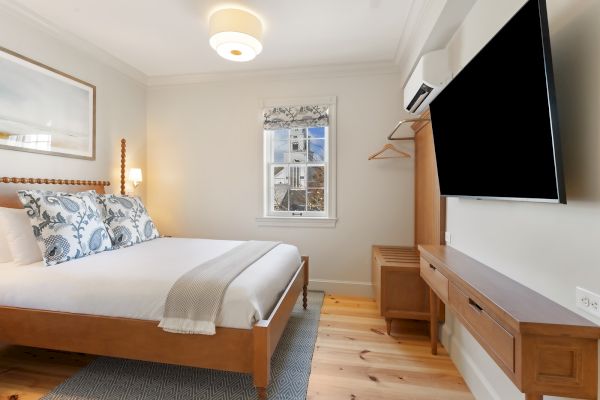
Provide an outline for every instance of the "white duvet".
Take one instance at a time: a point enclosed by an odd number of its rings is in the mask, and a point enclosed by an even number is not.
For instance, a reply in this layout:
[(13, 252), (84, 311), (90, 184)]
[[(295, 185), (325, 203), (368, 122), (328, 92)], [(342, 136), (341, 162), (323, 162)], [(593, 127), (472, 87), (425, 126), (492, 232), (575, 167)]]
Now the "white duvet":
[[(162, 318), (166, 298), (173, 284), (182, 274), (204, 262), (226, 252), (242, 242), (235, 241), (174, 238), (161, 238), (130, 247), (98, 254), (49, 267), (44, 266), (41, 262), (25, 266), (0, 263), (0, 306), (6, 306), (158, 321)], [(294, 246), (281, 244), (245, 270), (228, 286), (216, 325), (222, 327), (250, 329), (257, 320), (266, 318), (292, 277), (300, 262), (299, 250)]]

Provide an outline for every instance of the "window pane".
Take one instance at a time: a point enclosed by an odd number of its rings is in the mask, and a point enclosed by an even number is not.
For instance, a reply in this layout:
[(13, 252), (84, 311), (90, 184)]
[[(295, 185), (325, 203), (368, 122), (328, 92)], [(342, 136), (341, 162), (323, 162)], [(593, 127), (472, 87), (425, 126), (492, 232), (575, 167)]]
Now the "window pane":
[(273, 147), (273, 153), (272, 158), (273, 162), (281, 163), (286, 161), (285, 158), (289, 151), (289, 142), (287, 141), (274, 141), (273, 144), (272, 149)]
[(306, 153), (305, 149), (306, 145), (304, 143), (302, 147), (304, 149), (301, 151), (294, 151), (294, 148), (298, 149), (298, 146), (294, 146), (294, 145), (293, 141), (291, 144), (292, 149), (290, 153), (286, 153), (286, 157), (284, 157), (284, 161), (286, 162), (293, 163), (301, 163), (306, 162)]
[(291, 152), (289, 155), (289, 162), (292, 163), (297, 163), (306, 162), (306, 153), (304, 152)]
[(307, 137), (307, 129), (305, 128), (293, 128), (289, 130), (290, 136), (290, 140), (301, 139), (306, 139)]
[(289, 195), (289, 189), (288, 185), (275, 185), (273, 189), (273, 211), (288, 211), (289, 209), (288, 205)]
[(324, 181), (325, 169), (322, 165), (318, 167), (308, 167), (308, 176), (307, 183), (309, 188), (324, 188)]
[(308, 141), (308, 161), (325, 161), (325, 140), (321, 139), (312, 139)]
[(290, 190), (290, 211), (306, 211), (306, 190)]
[(308, 189), (308, 211), (325, 211), (325, 204), (324, 189)]
[(290, 130), (290, 148), (288, 156), (286, 162), (294, 163), (301, 162), (306, 162), (307, 158), (306, 157), (307, 144), (306, 139), (306, 129), (300, 128), (295, 128)]
[(323, 139), (325, 138), (325, 127), (315, 127), (311, 128), (308, 128), (308, 137), (312, 139), (314, 138)]
[(306, 128), (276, 129), (265, 132), (265, 140), (271, 150), (265, 159), (266, 167), (270, 174), (270, 185), (268, 196), (272, 215), (285, 215), (289, 216), (293, 213), (311, 212), (318, 213), (324, 213), (326, 208), (326, 191), (328, 152), (328, 127), (310, 127)]
[(273, 133), (273, 139), (276, 140), (288, 140), (289, 136), (289, 130), (287, 129), (281, 129), (283, 130), (278, 130), (272, 131)]
[(306, 165), (289, 165), (289, 179), (288, 183), (292, 189), (302, 189), (306, 188)]
[(272, 168), (273, 184), (275, 185), (288, 184), (288, 171), (286, 166), (273, 166)]
[(272, 169), (273, 183), (273, 188), (270, 190), (273, 190), (273, 211), (288, 211), (288, 193), (290, 186), (288, 183), (288, 167), (281, 165), (274, 165)]
[(306, 149), (307, 145), (306, 140), (306, 134), (304, 129), (292, 129), (290, 133), (290, 148), (288, 156), (286, 162), (294, 163), (295, 162), (306, 162)]
[(273, 209), (276, 211), (288, 211), (288, 193), (289, 189), (288, 178), (288, 168), (285, 166), (273, 166), (272, 168), (273, 186), (272, 191), (273, 201)]

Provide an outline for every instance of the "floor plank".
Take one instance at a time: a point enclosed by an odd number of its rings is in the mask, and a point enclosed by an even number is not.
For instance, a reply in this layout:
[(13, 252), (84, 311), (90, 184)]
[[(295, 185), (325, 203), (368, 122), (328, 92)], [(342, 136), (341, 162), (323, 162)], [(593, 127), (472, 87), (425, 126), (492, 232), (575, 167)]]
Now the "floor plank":
[(0, 400), (37, 400), (90, 362), (95, 357), (88, 355), (62, 352), (16, 346), (6, 346), (0, 345)]
[[(426, 326), (420, 323), (395, 324), (393, 336), (387, 336), (385, 321), (378, 316), (376, 304), (372, 299), (327, 295), (323, 306), (307, 396), (308, 400), (335, 399), (353, 400), (384, 399), (407, 400), (468, 400), (474, 399), (464, 382), (441, 345), (438, 356), (432, 356), (426, 335)], [(15, 346), (4, 346), (0, 344), (0, 400), (35, 400), (47, 393), (92, 360), (94, 356)]]
[(443, 348), (439, 346), (439, 355), (431, 356), (429, 342), (426, 333), (426, 323), (404, 324), (400, 327), (394, 324), (393, 336), (387, 336), (385, 322), (379, 315), (374, 301), (369, 300), (328, 295), (325, 299), (312, 366), (307, 398), (311, 400), (335, 400), (339, 399), (350, 400), (386, 399), (405, 400), (472, 400), (473, 396)]

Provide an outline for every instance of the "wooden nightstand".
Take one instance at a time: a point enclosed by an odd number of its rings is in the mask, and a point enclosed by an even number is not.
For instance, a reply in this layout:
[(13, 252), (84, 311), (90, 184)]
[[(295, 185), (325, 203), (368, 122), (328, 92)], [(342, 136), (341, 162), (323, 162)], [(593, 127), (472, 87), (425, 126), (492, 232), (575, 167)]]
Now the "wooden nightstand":
[(420, 262), (419, 253), (415, 247), (385, 246), (372, 245), (372, 280), (375, 290), (375, 296), (380, 313), (386, 320), (388, 335), (391, 331), (392, 319), (429, 320), (429, 288), (419, 275)]

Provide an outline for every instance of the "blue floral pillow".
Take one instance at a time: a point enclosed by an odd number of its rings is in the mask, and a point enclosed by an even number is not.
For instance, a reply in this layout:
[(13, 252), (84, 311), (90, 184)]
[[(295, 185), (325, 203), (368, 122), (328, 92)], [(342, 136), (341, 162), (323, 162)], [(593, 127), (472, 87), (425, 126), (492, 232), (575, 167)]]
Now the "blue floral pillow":
[(95, 201), (96, 195), (94, 191), (78, 193), (65, 193), (34, 190), (20, 190), (18, 195), (30, 219), (31, 224), (46, 265), (53, 265), (108, 250), (112, 248), (111, 242), (100, 212)]
[(107, 226), (114, 247), (116, 248), (129, 246), (160, 237), (159, 233), (142, 202), (139, 197), (120, 196), (111, 194), (106, 195), (100, 194), (97, 197), (98, 204), (102, 212), (105, 225)]

